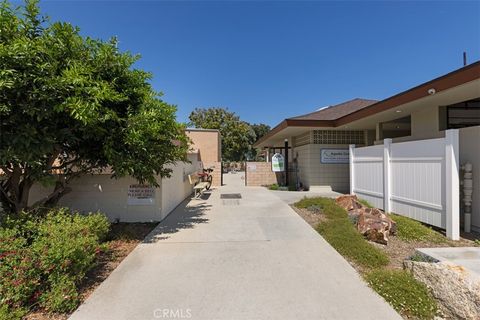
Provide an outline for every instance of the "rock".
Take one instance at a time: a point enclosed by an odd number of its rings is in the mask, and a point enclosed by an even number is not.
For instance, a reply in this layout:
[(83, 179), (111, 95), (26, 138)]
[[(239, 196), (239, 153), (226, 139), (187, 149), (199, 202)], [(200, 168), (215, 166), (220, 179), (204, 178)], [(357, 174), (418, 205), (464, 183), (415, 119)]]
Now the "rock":
[(350, 211), (356, 209), (362, 208), (363, 206), (359, 201), (358, 203), (358, 199), (356, 195), (344, 195), (336, 198), (336, 204), (348, 211)]
[(440, 308), (446, 319), (480, 319), (480, 276), (477, 275), (462, 267), (442, 262), (435, 263), (406, 260), (404, 264), (405, 269), (412, 273), (415, 278), (426, 285), (438, 302)]
[(376, 208), (369, 208), (360, 203), (356, 195), (345, 195), (337, 198), (336, 201), (337, 205), (347, 210), (350, 219), (356, 226), (358, 231), (369, 240), (383, 244), (388, 244), (388, 236), (396, 233), (396, 224), (388, 215), (381, 210)]
[(393, 230), (397, 229), (394, 221), (392, 220), (382, 212), (378, 213), (381, 210), (377, 209), (374, 209), (378, 211), (368, 212), (366, 209), (359, 216), (357, 224), (357, 230), (369, 240), (383, 244), (388, 244), (388, 237), (390, 234), (394, 234)]

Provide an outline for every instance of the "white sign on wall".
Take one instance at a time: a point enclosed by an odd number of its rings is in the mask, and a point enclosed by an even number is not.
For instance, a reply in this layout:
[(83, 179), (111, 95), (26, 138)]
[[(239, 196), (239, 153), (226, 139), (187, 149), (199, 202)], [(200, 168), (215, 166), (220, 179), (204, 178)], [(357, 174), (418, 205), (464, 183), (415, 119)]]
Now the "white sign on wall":
[(129, 185), (128, 192), (128, 196), (127, 205), (153, 205), (155, 202), (155, 188), (149, 185), (136, 184), (132, 185)]
[(349, 150), (347, 149), (321, 149), (321, 163), (326, 164), (348, 164), (349, 162)]
[(275, 153), (272, 158), (272, 171), (275, 172), (282, 172), (285, 170), (285, 166), (283, 154)]

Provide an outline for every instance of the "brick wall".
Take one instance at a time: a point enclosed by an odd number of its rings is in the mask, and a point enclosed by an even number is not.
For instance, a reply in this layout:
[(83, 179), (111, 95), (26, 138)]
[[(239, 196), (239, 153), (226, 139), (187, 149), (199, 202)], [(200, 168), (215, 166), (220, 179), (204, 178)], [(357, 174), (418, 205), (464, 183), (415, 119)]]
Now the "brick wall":
[(277, 178), (277, 174), (271, 170), (271, 163), (263, 162), (247, 162), (247, 166), (246, 175), (247, 186), (262, 186), (274, 184), (278, 183)]

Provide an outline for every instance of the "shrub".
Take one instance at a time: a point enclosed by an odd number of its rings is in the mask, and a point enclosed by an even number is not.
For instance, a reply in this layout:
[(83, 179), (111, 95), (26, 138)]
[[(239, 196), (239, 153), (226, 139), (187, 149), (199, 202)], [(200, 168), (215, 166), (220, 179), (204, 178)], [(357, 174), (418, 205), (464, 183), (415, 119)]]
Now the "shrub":
[(41, 275), (41, 271), (37, 269), (38, 261), (34, 253), (28, 246), (27, 240), (21, 236), (20, 229), (16, 228), (10, 229), (0, 229), (0, 305), (8, 306), (17, 308), (27, 303), (31, 298), (39, 287)]
[(99, 245), (100, 239), (104, 239), (108, 231), (108, 222), (105, 217), (97, 214), (83, 216), (76, 214), (72, 215), (66, 208), (62, 208), (55, 211), (49, 212), (39, 225), (36, 237), (32, 245), (33, 250), (39, 254), (40, 258), (40, 267), (48, 275), (51, 282), (56, 283), (57, 281), (56, 276), (60, 277), (65, 274), (70, 276), (75, 282), (84, 277), (84, 274), (91, 268), (97, 252), (101, 249)]
[(7, 218), (4, 225), (0, 230), (0, 304), (12, 308), (27, 307), (36, 302), (50, 311), (64, 312), (74, 309), (78, 303), (78, 296), (76, 285), (94, 264), (95, 257), (103, 248), (100, 242), (105, 238), (109, 230), (109, 223), (105, 216), (97, 213), (84, 216), (77, 214), (72, 214), (67, 208), (57, 208), (51, 210), (42, 218), (28, 216), (24, 214), (19, 215), (17, 219)]
[(325, 198), (305, 198), (294, 204), (300, 208), (320, 208), (323, 213), (326, 217), (327, 221), (320, 223), (317, 227), (317, 231), (341, 254), (361, 266), (367, 268), (374, 268), (387, 265), (389, 261), (388, 257), (384, 252), (367, 242), (351, 222), (346, 211), (337, 205), (333, 199)]
[(401, 270), (375, 270), (365, 275), (365, 278), (369, 285), (399, 312), (408, 317), (423, 319), (431, 319), (435, 316), (437, 309), (436, 303), (430, 294), (426, 286), (418, 281), (408, 272)]
[(408, 242), (415, 241), (429, 241), (437, 243), (440, 243), (448, 241), (444, 236), (429, 227), (424, 225), (420, 222), (401, 215), (391, 214), (390, 217), (396, 222), (397, 230), (397, 236), (401, 239)]
[(54, 282), (50, 285), (50, 290), (41, 296), (40, 301), (41, 305), (47, 310), (51, 310), (57, 312), (68, 312), (74, 309), (78, 305), (79, 301), (79, 295), (75, 283), (72, 278), (66, 275), (56, 276)]
[(277, 184), (273, 184), (267, 187), (269, 188), (267, 189), (272, 190), (277, 190), (279, 189), (279, 185)]
[(13, 309), (9, 307), (5, 304), (0, 304), (0, 319), (3, 320), (14, 320), (23, 319), (27, 312), (27, 310), (23, 308), (19, 308)]

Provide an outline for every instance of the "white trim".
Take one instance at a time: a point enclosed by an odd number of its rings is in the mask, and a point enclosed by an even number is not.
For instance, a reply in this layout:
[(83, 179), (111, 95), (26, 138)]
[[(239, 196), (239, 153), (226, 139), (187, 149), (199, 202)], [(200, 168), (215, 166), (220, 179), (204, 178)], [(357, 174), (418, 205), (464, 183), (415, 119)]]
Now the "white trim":
[(441, 205), (436, 204), (422, 201), (419, 200), (409, 199), (406, 198), (393, 195), (391, 195), (390, 198), (391, 200), (404, 203), (411, 204), (441, 211), (443, 210), (443, 206)]
[(383, 158), (381, 157), (355, 157), (354, 161), (355, 163), (362, 162), (382, 162), (383, 160)]
[(379, 192), (377, 192), (365, 190), (355, 188), (353, 191), (355, 193), (359, 193), (368, 195), (380, 198), (383, 198), (383, 194)]
[(447, 237), (453, 240), (459, 240), (460, 236), (460, 216), (459, 212), (460, 200), (459, 173), (459, 134), (458, 129), (453, 129), (445, 131), (445, 163), (446, 177), (445, 181), (446, 187), (446, 233)]
[(383, 176), (384, 188), (383, 192), (384, 198), (384, 212), (391, 212), (391, 203), (390, 199), (391, 195), (391, 166), (390, 162), (391, 150), (392, 139), (384, 139), (384, 148), (383, 152), (384, 156), (383, 163)]
[(354, 154), (355, 146), (356, 145), (352, 144), (350, 145), (349, 146), (349, 176), (350, 182), (350, 194), (353, 194), (354, 192), (354, 164)]
[(390, 161), (393, 162), (418, 162), (429, 161), (436, 162), (440, 162), (444, 159), (441, 157), (422, 157), (416, 158), (410, 157), (406, 157), (404, 158), (391, 158)]

